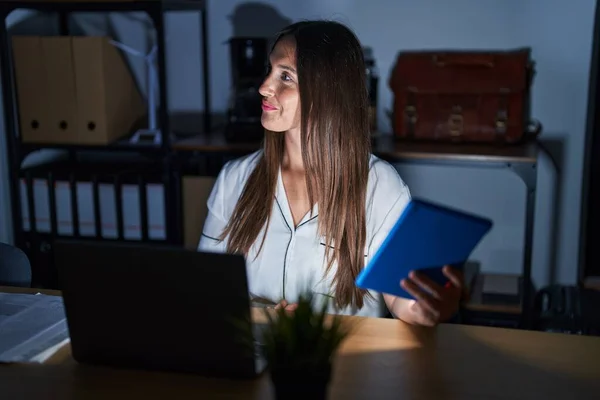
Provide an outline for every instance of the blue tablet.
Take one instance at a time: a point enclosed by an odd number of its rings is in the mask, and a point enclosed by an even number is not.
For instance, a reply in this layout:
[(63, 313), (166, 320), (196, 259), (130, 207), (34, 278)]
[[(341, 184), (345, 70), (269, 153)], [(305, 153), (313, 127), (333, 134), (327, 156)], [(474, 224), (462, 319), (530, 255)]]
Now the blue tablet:
[(444, 265), (450, 265), (461, 268), (477, 245), (493, 226), (491, 220), (424, 200), (411, 199), (400, 217), (370, 262), (361, 272), (356, 280), (357, 287), (412, 299), (413, 297), (400, 286), (400, 281), (408, 277), (410, 271), (417, 270), (425, 274), (440, 285), (445, 285), (448, 280), (441, 270)]

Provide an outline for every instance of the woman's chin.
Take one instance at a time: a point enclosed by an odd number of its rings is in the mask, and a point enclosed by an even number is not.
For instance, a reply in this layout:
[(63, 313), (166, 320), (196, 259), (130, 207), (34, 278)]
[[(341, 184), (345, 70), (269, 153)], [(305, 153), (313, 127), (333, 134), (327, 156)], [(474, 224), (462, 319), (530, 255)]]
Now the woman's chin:
[(278, 133), (283, 133), (288, 129), (282, 129), (281, 126), (277, 126), (276, 124), (271, 124), (267, 122), (263, 121), (261, 121), (261, 124), (264, 129), (271, 132)]

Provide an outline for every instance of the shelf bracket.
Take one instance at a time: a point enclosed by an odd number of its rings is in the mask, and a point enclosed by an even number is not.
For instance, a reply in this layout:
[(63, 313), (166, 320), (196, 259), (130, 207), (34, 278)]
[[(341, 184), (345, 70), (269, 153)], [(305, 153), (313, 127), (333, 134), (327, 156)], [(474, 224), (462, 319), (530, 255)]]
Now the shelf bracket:
[(532, 302), (534, 295), (532, 288), (532, 279), (531, 274), (532, 266), (533, 236), (535, 212), (535, 202), (537, 183), (537, 163), (533, 162), (520, 162), (518, 163), (510, 163), (506, 166), (513, 171), (524, 183), (526, 187), (525, 222), (523, 265), (523, 278), (522, 299), (523, 311), (521, 324), (523, 328), (530, 329), (532, 321)]
[(532, 191), (535, 192), (537, 184), (537, 163), (524, 163), (510, 163), (506, 166), (511, 170), (522, 180), (525, 185), (527, 189), (528, 193)]

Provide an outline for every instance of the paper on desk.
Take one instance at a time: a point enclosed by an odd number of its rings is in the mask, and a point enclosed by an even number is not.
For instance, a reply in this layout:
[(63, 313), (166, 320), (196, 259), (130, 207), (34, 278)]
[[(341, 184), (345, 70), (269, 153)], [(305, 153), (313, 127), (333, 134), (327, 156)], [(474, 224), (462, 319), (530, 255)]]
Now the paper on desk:
[(0, 362), (43, 362), (55, 352), (69, 339), (68, 331), (62, 298), (57, 296), (0, 293)]

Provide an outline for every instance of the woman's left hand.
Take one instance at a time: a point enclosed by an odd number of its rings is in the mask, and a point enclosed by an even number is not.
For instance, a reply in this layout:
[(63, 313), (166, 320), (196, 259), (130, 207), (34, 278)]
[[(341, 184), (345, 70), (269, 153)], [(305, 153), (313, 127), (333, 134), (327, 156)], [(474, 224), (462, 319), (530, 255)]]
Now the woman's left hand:
[(289, 303), (285, 300), (282, 300), (273, 308), (278, 309), (284, 308), (287, 311), (294, 311), (297, 307), (297, 303)]
[(434, 326), (441, 322), (445, 322), (455, 315), (459, 309), (464, 287), (464, 280), (462, 272), (449, 266), (444, 266), (443, 272), (449, 281), (445, 286), (441, 286), (424, 275), (418, 272), (413, 271), (409, 274), (409, 278), (401, 281), (401, 287), (417, 299), (410, 306), (411, 319), (421, 325), (430, 326)]

